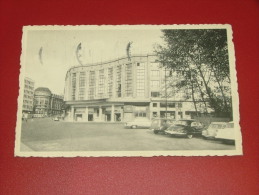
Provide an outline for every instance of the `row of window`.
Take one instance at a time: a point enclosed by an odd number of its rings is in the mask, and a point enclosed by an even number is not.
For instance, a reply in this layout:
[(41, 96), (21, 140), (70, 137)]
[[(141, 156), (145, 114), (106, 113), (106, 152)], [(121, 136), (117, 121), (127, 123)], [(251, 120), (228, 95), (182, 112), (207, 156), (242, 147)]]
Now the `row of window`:
[(33, 104), (33, 101), (29, 100), (23, 100), (23, 103), (26, 104)]
[(33, 106), (27, 105), (23, 105), (23, 109), (25, 109), (32, 110), (33, 108)]
[[(179, 108), (182, 108), (182, 103), (160, 103), (160, 107), (163, 108), (167, 107), (170, 108), (177, 108), (175, 107)], [(153, 107), (159, 107), (159, 104), (157, 103), (153, 103)]]
[[(113, 82), (114, 68), (108, 68), (108, 77), (109, 78), (105, 79), (105, 73), (104, 69), (99, 70), (98, 83), (96, 83), (96, 71), (89, 71), (89, 80), (88, 99), (95, 99), (96, 94), (99, 98), (105, 96), (106, 94), (110, 97), (114, 96), (113, 95), (113, 90), (114, 86)], [(77, 94), (79, 95), (77, 99), (82, 100), (86, 99), (85, 95), (86, 93), (86, 89), (87, 81), (86, 72), (79, 72), (79, 82), (77, 88), (77, 73), (72, 73), (72, 83), (71, 81), (72, 88), (71, 92), (72, 100), (76, 100)], [(144, 97), (145, 95), (145, 63), (137, 63), (136, 72), (136, 93), (137, 97)], [(124, 97), (133, 97), (133, 80), (132, 75), (133, 71), (132, 68), (133, 68), (132, 64), (127, 64), (125, 67), (125, 82), (123, 88), (125, 92)], [(118, 65), (115, 69), (116, 73), (116, 78), (115, 87), (116, 92), (115, 97), (122, 97), (122, 65)], [(155, 80), (150, 80), (150, 89), (160, 89), (164, 82), (162, 79), (162, 83), (159, 78), (154, 78)], [(166, 74), (168, 77), (171, 73), (171, 70), (160, 71), (162, 70), (151, 70), (151, 76), (156, 77), (160, 76), (160, 74)], [(158, 92), (151, 92), (151, 97), (160, 97), (161, 94)], [(155, 67), (160, 65), (155, 63)], [(108, 86), (106, 91), (106, 81)]]
[(35, 97), (32, 95), (24, 95), (24, 98), (33, 99)]
[(126, 72), (125, 87), (126, 97), (131, 97), (133, 94), (132, 79), (132, 64), (128, 64), (126, 67)]
[(33, 85), (35, 83), (31, 81), (25, 79), (25, 84)]
[(85, 92), (86, 80), (86, 73), (84, 72), (80, 72), (79, 77), (79, 98), (77, 99), (82, 100), (84, 99)]
[(109, 97), (112, 97), (113, 91), (113, 68), (109, 68), (108, 71), (108, 91)]
[(144, 97), (145, 93), (145, 68), (144, 64), (139, 64), (137, 67), (136, 72), (137, 70), (136, 77), (136, 89), (137, 97)]
[(34, 87), (30, 86), (31, 85), (26, 85), (25, 83), (25, 88), (27, 89), (34, 90)]
[(24, 93), (25, 94), (33, 95), (34, 94), (33, 90), (26, 90), (25, 88)]

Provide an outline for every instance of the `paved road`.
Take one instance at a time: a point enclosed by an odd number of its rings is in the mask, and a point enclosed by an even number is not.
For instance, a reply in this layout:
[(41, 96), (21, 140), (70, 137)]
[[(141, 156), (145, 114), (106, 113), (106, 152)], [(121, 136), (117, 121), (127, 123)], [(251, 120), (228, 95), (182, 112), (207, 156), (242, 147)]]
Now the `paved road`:
[[(21, 142), (34, 151), (152, 151), (175, 150), (235, 150), (235, 145), (226, 145), (216, 141), (211, 141), (200, 138), (194, 138), (190, 139), (177, 137), (173, 137), (168, 135), (155, 134), (147, 129), (125, 129), (123, 124), (95, 123), (72, 123), (60, 121), (56, 122), (48, 118), (43, 119), (34, 119), (33, 121), (23, 122), (22, 127)], [(20, 149), (26, 151), (26, 146)]]

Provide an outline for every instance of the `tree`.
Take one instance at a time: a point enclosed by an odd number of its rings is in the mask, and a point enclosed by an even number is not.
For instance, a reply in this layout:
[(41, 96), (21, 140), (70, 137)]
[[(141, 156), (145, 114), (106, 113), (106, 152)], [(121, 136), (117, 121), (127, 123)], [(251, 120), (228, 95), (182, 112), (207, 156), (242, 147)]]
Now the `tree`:
[(181, 77), (186, 82), (180, 82), (177, 86), (178, 89), (185, 88), (191, 89), (192, 100), (197, 112), (196, 100), (202, 101), (206, 109), (209, 107), (213, 108), (216, 114), (222, 116), (232, 116), (232, 106), (230, 90), (230, 80), (227, 43), (227, 35), (225, 29), (205, 29), (173, 30), (169, 30), (162, 30), (163, 34), (163, 38), (166, 44), (165, 46), (158, 45), (155, 49), (155, 51), (158, 57), (158, 61), (167, 68), (181, 73)]

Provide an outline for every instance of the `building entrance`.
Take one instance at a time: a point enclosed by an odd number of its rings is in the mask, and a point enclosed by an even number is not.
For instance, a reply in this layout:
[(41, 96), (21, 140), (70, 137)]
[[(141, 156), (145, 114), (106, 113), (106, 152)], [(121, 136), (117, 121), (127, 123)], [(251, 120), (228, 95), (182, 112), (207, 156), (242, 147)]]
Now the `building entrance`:
[(111, 121), (111, 114), (107, 114), (105, 115), (106, 117), (106, 121)]
[(77, 121), (81, 121), (82, 119), (82, 114), (76, 114), (75, 120)]
[(121, 121), (121, 113), (116, 113), (115, 116), (115, 121), (119, 121), (117, 122)]
[(88, 121), (93, 121), (93, 114), (88, 114)]

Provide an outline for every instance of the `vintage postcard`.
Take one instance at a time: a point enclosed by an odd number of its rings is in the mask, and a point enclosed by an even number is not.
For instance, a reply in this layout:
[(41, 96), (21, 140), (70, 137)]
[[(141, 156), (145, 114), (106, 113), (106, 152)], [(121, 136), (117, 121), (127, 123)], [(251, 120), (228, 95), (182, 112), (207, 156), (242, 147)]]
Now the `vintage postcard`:
[(117, 25), (53, 26), (23, 26), (20, 80), (16, 129), (15, 156), (26, 157), (121, 157), (140, 156), (144, 157), (161, 156), (209, 156), (242, 155), (242, 138), (239, 123), (239, 105), (232, 29), (230, 25)]

